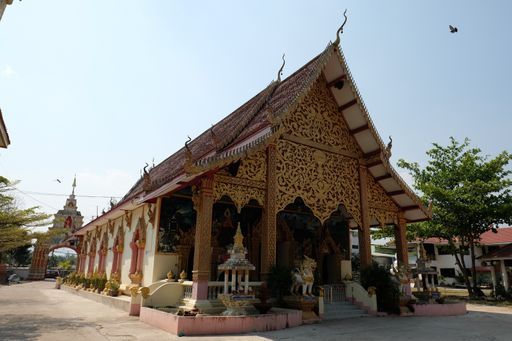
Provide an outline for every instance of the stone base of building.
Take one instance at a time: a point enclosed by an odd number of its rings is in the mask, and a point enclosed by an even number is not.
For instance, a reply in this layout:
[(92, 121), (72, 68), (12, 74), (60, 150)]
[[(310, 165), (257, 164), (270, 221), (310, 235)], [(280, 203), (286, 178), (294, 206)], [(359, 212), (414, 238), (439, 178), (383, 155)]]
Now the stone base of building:
[(297, 310), (274, 308), (267, 314), (244, 316), (180, 316), (173, 314), (146, 307), (142, 307), (140, 313), (140, 320), (150, 325), (180, 336), (203, 335), (240, 334), (242, 333), (257, 332), (279, 330), (298, 326), (302, 324), (302, 311)]
[(90, 299), (117, 309), (120, 309), (129, 313), (130, 313), (131, 307), (130, 298), (126, 297), (127, 296), (114, 297), (82, 290), (76, 289), (67, 285), (62, 285), (61, 288), (63, 290), (77, 295), (85, 298)]
[(284, 296), (284, 301), (288, 307), (302, 311), (302, 317), (303, 323), (313, 323), (320, 322), (321, 320), (318, 315), (314, 312), (314, 308), (318, 305), (318, 297), (300, 296)]
[(191, 298), (189, 299), (183, 299), (182, 304), (179, 308), (186, 311), (197, 311), (201, 314), (217, 315), (223, 312), (226, 308), (220, 300), (196, 300)]

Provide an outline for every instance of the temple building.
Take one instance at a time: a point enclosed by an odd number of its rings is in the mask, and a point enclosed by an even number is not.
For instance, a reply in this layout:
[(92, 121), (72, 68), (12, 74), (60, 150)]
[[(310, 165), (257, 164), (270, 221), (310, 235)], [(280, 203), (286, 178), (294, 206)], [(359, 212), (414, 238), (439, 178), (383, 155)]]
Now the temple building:
[(176, 274), (183, 271), (192, 282), (192, 299), (199, 302), (209, 299), (208, 283), (223, 280), (217, 268), (229, 258), (228, 252), (239, 223), (243, 236), (249, 262), (255, 266), (255, 271), (251, 271), (251, 281), (265, 281), (273, 266), (292, 267), (306, 255), (316, 260), (318, 265), (315, 282), (321, 284), (342, 282), (340, 263), (351, 256), (350, 229), (358, 229), (360, 258), (363, 266), (371, 264), (370, 228), (386, 225), (395, 225), (398, 262), (407, 265), (406, 225), (410, 223), (429, 219), (429, 211), (400, 177), (390, 163), (391, 145), (383, 142), (372, 122), (340, 48), (338, 38), (304, 66), (282, 81), (281, 68), (276, 79), (254, 97), (159, 164), (148, 170), (116, 206), (75, 232), (79, 240), (79, 271), (90, 275), (95, 271), (119, 279), (125, 286), (146, 286), (165, 278), (170, 269)]
[(49, 240), (38, 240), (34, 247), (33, 255), (29, 272), (29, 279), (34, 280), (44, 279), (46, 270), (48, 263), (49, 253), (54, 250), (60, 248), (68, 248), (73, 249), (76, 253), (77, 249), (78, 240), (73, 234), (81, 228), (83, 223), (83, 217), (78, 209), (75, 195), (76, 181), (76, 176), (72, 185), (72, 192), (66, 200), (64, 207), (55, 214), (52, 225), (49, 230), (54, 231)]

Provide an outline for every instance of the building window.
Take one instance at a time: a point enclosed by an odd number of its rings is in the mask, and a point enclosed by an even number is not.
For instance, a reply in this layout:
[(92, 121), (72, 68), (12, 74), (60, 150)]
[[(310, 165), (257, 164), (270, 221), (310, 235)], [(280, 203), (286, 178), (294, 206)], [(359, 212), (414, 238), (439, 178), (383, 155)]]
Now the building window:
[(456, 277), (455, 273), (455, 269), (453, 268), (441, 268), (440, 271), (441, 276), (445, 277), (446, 278), (454, 278)]
[(352, 245), (352, 249), (358, 249), (359, 248), (358, 245)]

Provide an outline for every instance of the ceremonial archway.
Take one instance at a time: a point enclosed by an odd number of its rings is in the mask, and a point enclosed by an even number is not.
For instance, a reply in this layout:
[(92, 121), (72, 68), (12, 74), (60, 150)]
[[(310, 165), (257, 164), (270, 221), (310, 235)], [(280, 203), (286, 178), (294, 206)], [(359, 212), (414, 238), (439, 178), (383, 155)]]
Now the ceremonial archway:
[[(67, 248), (73, 250), (77, 255), (77, 263), (78, 261), (78, 256), (80, 252), (78, 245), (78, 240), (75, 238), (67, 238), (67, 234), (59, 238), (53, 238), (54, 242), (45, 242), (37, 241), (34, 247), (31, 264), (29, 271), (28, 280), (44, 280), (46, 274), (46, 270), (48, 266), (49, 259), (49, 255), (52, 251), (63, 248)], [(76, 266), (78, 267), (78, 263)]]

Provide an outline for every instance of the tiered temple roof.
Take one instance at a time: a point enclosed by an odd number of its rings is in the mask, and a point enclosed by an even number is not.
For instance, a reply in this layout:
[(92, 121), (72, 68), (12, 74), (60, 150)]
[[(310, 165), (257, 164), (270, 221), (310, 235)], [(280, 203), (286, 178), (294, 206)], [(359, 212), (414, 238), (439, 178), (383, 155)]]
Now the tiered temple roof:
[[(97, 225), (106, 222), (111, 212), (121, 208), (129, 203), (153, 202), (157, 197), (174, 191), (189, 185), (192, 181), (202, 174), (213, 171), (238, 160), (255, 150), (262, 148), (269, 142), (277, 138), (280, 132), (276, 128), (281, 118), (294, 109), (319, 77), (324, 77), (339, 107), (340, 112), (358, 145), (370, 173), (394, 201), (404, 212), (405, 218), (410, 222), (425, 220), (429, 218), (430, 212), (398, 174), (389, 161), (390, 151), (383, 142), (374, 125), (350, 72), (342, 51), (336, 43), (329, 43), (324, 50), (305, 65), (284, 80), (276, 79), (259, 93), (229, 115), (194, 139), (188, 142), (185, 146), (151, 169), (132, 187), (116, 207), (91, 223)], [(339, 89), (335, 84), (344, 81), (344, 86)]]

